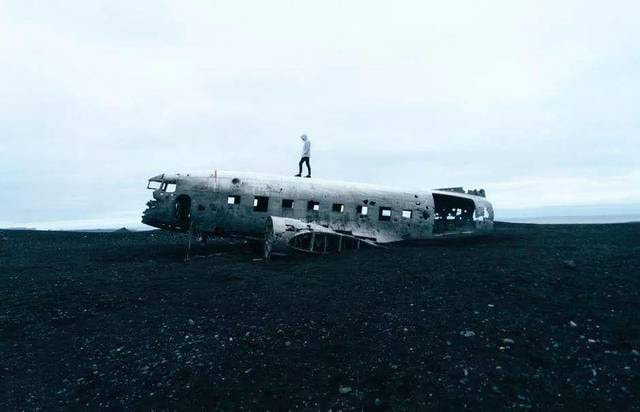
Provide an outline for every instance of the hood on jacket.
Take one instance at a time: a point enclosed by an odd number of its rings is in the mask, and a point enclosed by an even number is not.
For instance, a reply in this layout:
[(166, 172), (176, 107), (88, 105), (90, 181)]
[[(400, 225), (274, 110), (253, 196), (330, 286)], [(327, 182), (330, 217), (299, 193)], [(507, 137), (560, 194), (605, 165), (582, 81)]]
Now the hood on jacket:
[(305, 134), (303, 134), (300, 136), (301, 140), (306, 141), (307, 141), (307, 135)]

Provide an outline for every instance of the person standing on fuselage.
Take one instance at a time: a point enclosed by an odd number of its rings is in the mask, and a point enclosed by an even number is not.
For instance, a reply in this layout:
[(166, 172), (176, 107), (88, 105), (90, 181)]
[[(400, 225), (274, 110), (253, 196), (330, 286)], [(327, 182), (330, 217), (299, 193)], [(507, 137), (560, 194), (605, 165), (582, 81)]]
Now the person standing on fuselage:
[(304, 141), (303, 146), (302, 155), (299, 164), (299, 173), (294, 176), (301, 177), (302, 173), (302, 167), (303, 163), (306, 163), (307, 170), (308, 172), (306, 178), (311, 178), (310, 155), (310, 151), (311, 143), (307, 136), (304, 134), (299, 137)]

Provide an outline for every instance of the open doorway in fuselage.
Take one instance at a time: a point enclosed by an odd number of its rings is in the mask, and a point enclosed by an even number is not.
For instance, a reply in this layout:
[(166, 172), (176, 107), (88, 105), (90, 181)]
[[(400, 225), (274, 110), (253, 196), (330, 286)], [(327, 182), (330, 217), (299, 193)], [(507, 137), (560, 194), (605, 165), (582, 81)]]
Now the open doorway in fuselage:
[(434, 219), (433, 234), (436, 235), (460, 233), (474, 230), (474, 225), (473, 216), (475, 209), (475, 204), (473, 200), (467, 198), (449, 195), (433, 193), (434, 205)]
[(183, 230), (188, 230), (191, 222), (191, 198), (185, 194), (178, 196), (175, 202), (175, 210), (174, 214), (176, 227)]

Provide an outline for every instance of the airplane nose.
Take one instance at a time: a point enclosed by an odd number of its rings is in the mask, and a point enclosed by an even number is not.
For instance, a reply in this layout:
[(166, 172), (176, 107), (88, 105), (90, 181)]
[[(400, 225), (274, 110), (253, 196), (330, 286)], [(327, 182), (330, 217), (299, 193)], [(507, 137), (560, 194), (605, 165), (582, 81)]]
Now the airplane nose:
[(155, 212), (157, 208), (158, 204), (158, 200), (151, 200), (147, 202), (147, 209), (144, 210), (142, 216), (142, 223), (152, 226), (158, 227), (158, 223), (160, 223), (158, 220)]

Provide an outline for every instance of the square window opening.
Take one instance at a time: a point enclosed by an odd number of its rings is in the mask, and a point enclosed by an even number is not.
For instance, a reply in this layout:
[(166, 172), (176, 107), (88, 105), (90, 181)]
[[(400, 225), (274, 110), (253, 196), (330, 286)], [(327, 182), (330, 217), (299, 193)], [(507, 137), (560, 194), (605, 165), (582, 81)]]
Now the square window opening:
[(364, 216), (368, 214), (368, 207), (366, 206), (357, 206), (356, 211), (358, 214)]
[(176, 184), (174, 183), (167, 183), (165, 187), (165, 192), (170, 193), (172, 193), (176, 191)]
[(240, 196), (234, 195), (230, 195), (229, 197), (228, 195), (227, 203), (231, 205), (232, 204), (240, 204), (240, 200), (241, 200)]
[(379, 210), (379, 220), (382, 221), (387, 221), (391, 220), (391, 208), (387, 207), (380, 207)]
[(312, 211), (319, 211), (319, 202), (315, 201), (309, 201), (307, 206), (307, 210)]
[(254, 204), (254, 211), (259, 212), (266, 212), (268, 209), (268, 204), (269, 198), (264, 196), (255, 196), (253, 206)]
[(402, 217), (408, 219), (410, 219), (412, 216), (412, 211), (410, 210), (403, 210), (402, 213)]
[(332, 206), (332, 211), (334, 212), (343, 213), (344, 211), (344, 204), (342, 204), (334, 203)]
[(294, 200), (288, 199), (282, 199), (282, 208), (285, 209), (292, 209), (294, 206)]

